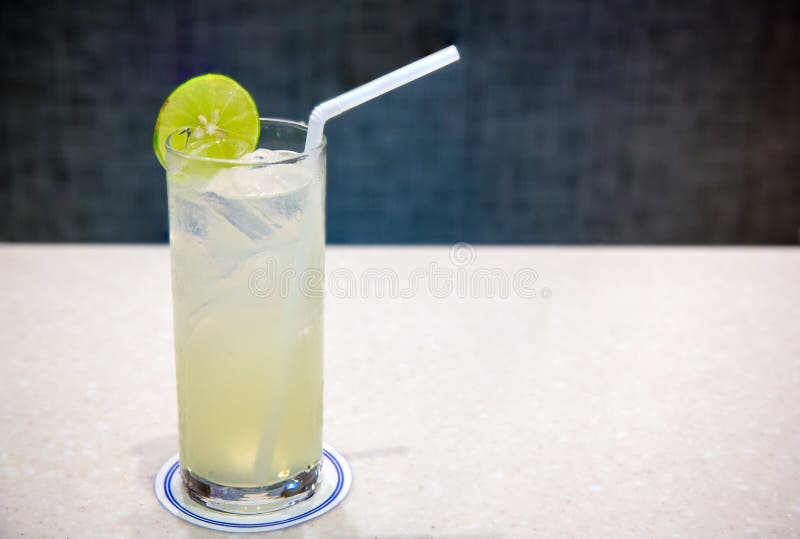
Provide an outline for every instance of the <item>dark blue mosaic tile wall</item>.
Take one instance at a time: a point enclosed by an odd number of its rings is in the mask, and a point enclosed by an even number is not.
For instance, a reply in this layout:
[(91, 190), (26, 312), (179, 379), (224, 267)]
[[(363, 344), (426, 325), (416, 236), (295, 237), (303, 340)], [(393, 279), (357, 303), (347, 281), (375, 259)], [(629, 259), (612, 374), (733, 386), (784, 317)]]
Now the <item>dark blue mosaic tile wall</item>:
[(340, 117), (329, 124), (328, 240), (334, 243), (443, 243), (459, 241), (509, 243), (798, 243), (800, 204), (800, 3), (792, 1), (545, 0), (354, 2), (196, 0), (192, 2), (3, 2), (0, 6), (0, 240), (160, 242), (168, 238), (164, 176), (151, 151), (152, 128), (161, 102), (176, 85), (192, 75), (209, 71), (228, 73), (252, 91), (263, 115), (304, 119), (314, 104), (453, 42), (462, 50), (463, 62)]

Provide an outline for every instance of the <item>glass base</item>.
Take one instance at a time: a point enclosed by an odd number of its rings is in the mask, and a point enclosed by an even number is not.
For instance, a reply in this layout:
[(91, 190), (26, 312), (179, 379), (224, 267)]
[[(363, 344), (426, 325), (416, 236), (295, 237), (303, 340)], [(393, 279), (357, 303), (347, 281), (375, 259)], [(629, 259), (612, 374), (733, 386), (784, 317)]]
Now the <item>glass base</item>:
[(181, 465), (181, 475), (185, 489), (193, 500), (211, 509), (236, 514), (259, 514), (280, 510), (311, 497), (316, 490), (319, 483), (320, 462), (310, 469), (299, 473), (278, 483), (262, 487), (234, 487), (219, 485), (199, 477)]

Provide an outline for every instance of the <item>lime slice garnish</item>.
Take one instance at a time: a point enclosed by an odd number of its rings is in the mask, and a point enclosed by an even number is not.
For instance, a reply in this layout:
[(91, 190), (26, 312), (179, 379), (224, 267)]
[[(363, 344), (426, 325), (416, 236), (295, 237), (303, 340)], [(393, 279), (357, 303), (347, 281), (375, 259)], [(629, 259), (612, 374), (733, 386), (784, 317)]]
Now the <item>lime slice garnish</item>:
[(189, 79), (172, 92), (162, 106), (156, 123), (153, 141), (154, 150), (161, 164), (165, 165), (165, 147), (167, 136), (175, 135), (170, 141), (171, 146), (188, 154), (212, 158), (235, 159), (255, 149), (259, 140), (260, 130), (259, 116), (254, 100), (244, 88), (231, 78), (217, 74), (206, 74)]

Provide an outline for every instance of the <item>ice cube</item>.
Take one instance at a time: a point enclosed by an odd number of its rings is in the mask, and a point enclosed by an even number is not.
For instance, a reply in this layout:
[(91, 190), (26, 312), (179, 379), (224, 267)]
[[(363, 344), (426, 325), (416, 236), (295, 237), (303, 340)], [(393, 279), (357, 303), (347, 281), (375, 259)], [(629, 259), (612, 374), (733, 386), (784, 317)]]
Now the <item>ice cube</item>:
[(185, 232), (192, 236), (199, 236), (203, 237), (207, 235), (207, 227), (209, 222), (212, 217), (208, 209), (183, 197), (176, 196), (173, 199), (171, 211), (171, 217), (173, 220), (173, 229), (172, 233)]
[(256, 240), (269, 235), (274, 227), (274, 224), (268, 222), (263, 218), (254, 213), (251, 205), (241, 200), (226, 198), (219, 195), (213, 192), (207, 192), (202, 195), (203, 201), (212, 209), (228, 221), (233, 226), (252, 240)]
[(299, 236), (310, 185), (313, 177), (313, 172), (304, 162), (293, 160), (271, 164), (267, 162), (276, 158), (276, 154), (287, 156), (298, 155), (293, 152), (278, 152), (260, 149), (245, 157), (257, 163), (265, 161), (264, 165), (250, 166), (246, 165), (223, 168), (203, 186), (198, 194), (198, 202), (214, 216), (222, 219), (251, 243), (248, 248), (262, 248), (267, 245), (276, 245), (293, 241)]
[(265, 149), (259, 149), (244, 156), (242, 160), (258, 163), (263, 162), (265, 166), (238, 166), (220, 170), (206, 185), (204, 190), (226, 198), (248, 198), (270, 196), (287, 193), (302, 188), (310, 182), (310, 171), (301, 162), (295, 161), (281, 162), (285, 158), (299, 155), (289, 151), (276, 151)]

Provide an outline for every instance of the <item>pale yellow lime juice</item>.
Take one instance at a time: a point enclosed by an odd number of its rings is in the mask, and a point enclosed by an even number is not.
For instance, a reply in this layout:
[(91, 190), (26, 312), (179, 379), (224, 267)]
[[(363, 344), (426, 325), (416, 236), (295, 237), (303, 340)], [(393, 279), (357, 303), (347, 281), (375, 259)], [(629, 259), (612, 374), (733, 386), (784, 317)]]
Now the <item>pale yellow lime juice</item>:
[[(201, 485), (255, 489), (282, 486), (269, 496), (291, 498), (293, 487), (310, 496), (312, 492), (295, 484), (316, 480), (322, 449), (322, 373), (325, 161), (324, 146), (305, 154), (286, 151), (255, 156), (244, 162), (197, 158), (171, 150), (171, 142), (167, 144), (166, 160), (169, 206), (181, 467)], [(261, 128), (262, 141), (274, 137), (274, 144), (301, 150), (306, 130), (298, 123), (263, 120)], [(213, 488), (205, 493), (214, 499)]]

